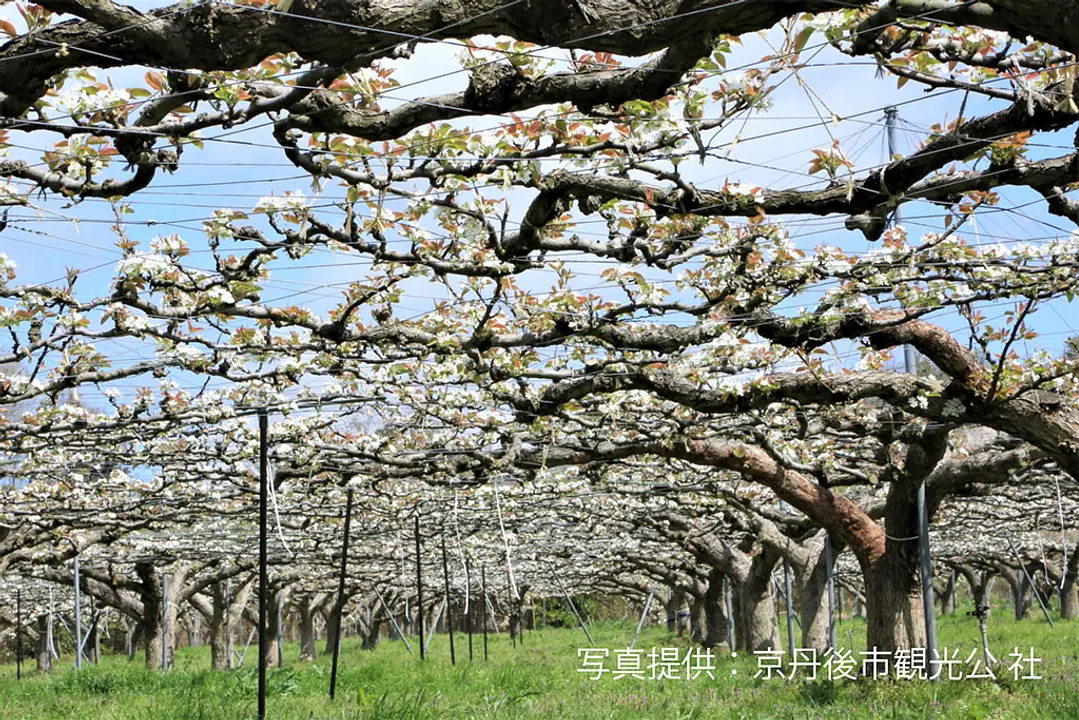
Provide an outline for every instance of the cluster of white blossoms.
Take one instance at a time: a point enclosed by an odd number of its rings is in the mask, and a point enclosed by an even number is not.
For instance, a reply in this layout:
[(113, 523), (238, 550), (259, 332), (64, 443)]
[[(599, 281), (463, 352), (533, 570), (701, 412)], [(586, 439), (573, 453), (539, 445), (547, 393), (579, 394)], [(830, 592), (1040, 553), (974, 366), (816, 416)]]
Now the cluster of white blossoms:
[(206, 303), (214, 305), (230, 305), (235, 304), (236, 300), (229, 290), (222, 286), (218, 285), (210, 288), (203, 294), (203, 298)]
[(923, 395), (916, 395), (908, 399), (908, 405), (914, 409), (921, 409), (923, 410), (928, 409), (928, 399)]
[(5, 286), (8, 281), (15, 279), (15, 270), (17, 266), (15, 262), (9, 258), (5, 253), (0, 252), (0, 287)]
[(62, 92), (53, 102), (53, 108), (67, 115), (72, 116), (84, 114), (91, 114), (96, 112), (124, 107), (132, 102), (132, 97), (127, 90), (106, 87), (104, 88), (94, 85), (85, 85)]
[(254, 208), (254, 212), (263, 212), (269, 214), (292, 211), (305, 210), (309, 207), (309, 202), (301, 191), (286, 191), (284, 195), (278, 196), (265, 196), (259, 199)]
[(109, 303), (102, 312), (102, 321), (110, 320), (122, 331), (140, 335), (152, 327), (149, 319), (142, 315), (131, 312), (127, 307), (119, 303)]
[(766, 76), (762, 74), (753, 74), (737, 72), (723, 74), (720, 79), (721, 88), (727, 94), (745, 102), (755, 109), (764, 111), (770, 109), (771, 103), (769, 95), (765, 92), (763, 83)]
[(837, 11), (815, 14), (804, 23), (806, 27), (810, 27), (819, 31), (826, 31), (830, 29), (837, 29), (842, 30), (848, 25), (852, 17), (852, 11)]
[(153, 251), (157, 253), (174, 257), (181, 257), (188, 254), (189, 250), (187, 245), (177, 233), (164, 236), (156, 236), (151, 239), (150, 246)]
[(738, 182), (732, 183), (726, 181), (721, 189), (725, 193), (732, 195), (747, 197), (752, 199), (757, 202), (763, 202), (763, 194), (760, 187)]
[(31, 382), (27, 374), (21, 373), (9, 374), (11, 373), (0, 372), (0, 385), (6, 388), (5, 393), (9, 395), (20, 395), (26, 392), (32, 387), (39, 388), (43, 386), (37, 381)]
[[(978, 30), (967, 36), (966, 40), (971, 43), (980, 44), (987, 44), (999, 47), (1007, 45), (1014, 41), (1009, 33), (1000, 31), (983, 29)], [(1029, 37), (1026, 44), (1030, 44)]]
[(162, 276), (176, 268), (172, 258), (158, 253), (135, 253), (120, 260), (116, 266), (116, 275), (126, 278), (144, 278), (151, 279)]

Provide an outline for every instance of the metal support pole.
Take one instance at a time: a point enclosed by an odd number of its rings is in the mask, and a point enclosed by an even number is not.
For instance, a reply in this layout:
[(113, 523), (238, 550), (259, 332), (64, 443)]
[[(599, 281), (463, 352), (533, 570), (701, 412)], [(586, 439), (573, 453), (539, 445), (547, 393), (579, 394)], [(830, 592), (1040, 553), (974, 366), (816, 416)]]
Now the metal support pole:
[(1013, 599), (1014, 615), (1017, 622), (1023, 620), (1023, 603), (1025, 592), (1025, 588), (1024, 584), (1025, 578), (1021, 571), (1016, 574), (1016, 581), (1013, 590)]
[(978, 622), (983, 653), (983, 659), (987, 667), (991, 664), (990, 653), (987, 636), (985, 612), (979, 611), (976, 606), (975, 612)]
[[(896, 140), (895, 136), (898, 113), (897, 108), (892, 106), (884, 108), (885, 117), (887, 144), (889, 156), (887, 162), (891, 162), (892, 158), (897, 154)], [(909, 345), (904, 345), (904, 361), (905, 371), (909, 374), (915, 374), (915, 357), (913, 347)], [(899, 206), (897, 205), (888, 224), (892, 226), (900, 221), (900, 215)]]
[[(515, 637), (514, 619), (515, 615), (513, 611), (513, 604), (516, 600), (513, 587), (507, 575), (507, 597), (510, 603), (510, 611), (507, 617), (507, 630), (510, 638), (512, 647), (515, 651), (517, 645)], [(508, 562), (508, 553), (507, 555), (507, 564)]]
[(54, 589), (50, 584), (49, 591), (48, 613), (46, 627), (46, 653), (50, 656), (49, 666), (50, 670), (52, 664), (51, 660), (58, 656), (55, 649), (54, 636)]
[[(1048, 610), (1025, 567), (1010, 534), (1007, 532), (1006, 536), (1012, 551), (1023, 573), (1031, 587), (1032, 592), (1034, 596), (1038, 601), (1040, 607), (1050, 627), (1054, 627), (1054, 624), (1049, 614)], [(1022, 601), (1020, 597), (1020, 606)]]
[(421, 544), (419, 516), (417, 511), (414, 525), (415, 529), (416, 571), (417, 603), (419, 634), (420, 661), (425, 660), (424, 638), (425, 640), (423, 605), (423, 592), (421, 562)]
[(826, 568), (826, 582), (828, 609), (828, 645), (827, 649), (834, 650), (836, 646), (835, 632), (836, 628), (835, 623), (835, 603), (834, 582), (832, 554), (830, 535), (825, 531), (823, 557)]
[(268, 559), (268, 415), (266, 409), (261, 409), (258, 416), (259, 431), (259, 570), (258, 625), (258, 665), (257, 716), (258, 720), (266, 720), (266, 673), (269, 645), (267, 635), (267, 614), (269, 598)]
[(794, 658), (795, 641), (794, 624), (794, 615), (792, 597), (792, 581), (790, 565), (788, 561), (784, 560), (783, 568), (784, 576), (784, 595), (786, 618), (788, 649), (789, 657)]
[(281, 609), (279, 603), (275, 603), (276, 607), (274, 611), (276, 619), (276, 662), (278, 667), (283, 666), (283, 624), (281, 616)]
[(922, 587), (923, 605), (926, 633), (926, 655), (931, 667), (930, 679), (936, 680), (938, 674), (937, 667), (937, 643), (930, 549), (929, 545), (928, 528), (929, 521), (926, 503), (925, 486), (924, 482), (919, 484), (917, 495), (917, 510), (919, 546), (920, 576)]
[(591, 646), (595, 647), (595, 642), (577, 609), (560, 578), (556, 576), (559, 585), (563, 592), (566, 601), (588, 639)]
[(638, 637), (642, 629), (654, 595), (654, 591), (650, 591), (647, 597), (642, 610), (639, 621), (629, 647), (629, 650), (633, 648)]
[(481, 620), (483, 635), (484, 662), (488, 660), (488, 642), (487, 619), (487, 591), (485, 569), (485, 565), (481, 565), (481, 590), (482, 594), (481, 605)]
[(22, 641), (22, 624), (21, 601), (21, 588), (16, 588), (16, 624), (15, 628), (17, 680), (21, 680)]
[(162, 645), (160, 670), (168, 670), (168, 585), (167, 574), (162, 573), (161, 578), (162, 597), (161, 622), (161, 631)]
[(337, 597), (333, 611), (336, 619), (336, 624), (332, 647), (332, 659), (329, 690), (329, 698), (333, 701), (335, 694), (342, 625), (343, 608), (345, 601), (345, 594), (351, 518), (354, 495), (353, 489), (349, 487), (347, 495), (344, 522), (344, 532), (342, 544), (342, 554)]
[(447, 601), (445, 598), (442, 603), (440, 603), (430, 623), (430, 627), (427, 633), (427, 637), (423, 641), (422, 647), (426, 651), (436, 632), (437, 626), (443, 613), (447, 606)]
[(728, 637), (728, 643), (729, 649), (733, 652), (736, 646), (736, 642), (734, 626), (733, 612), (732, 589), (729, 576), (724, 575), (723, 586), (724, 599), (726, 614)]
[(232, 602), (231, 587), (231, 580), (225, 579), (225, 605), (224, 612), (225, 634), (225, 643), (227, 659), (227, 669), (233, 669), (233, 649), (231, 619), (231, 606)]
[[(936, 668), (937, 646), (930, 552), (928, 533), (928, 510), (926, 504), (924, 483), (920, 483), (917, 492), (917, 514), (919, 545), (920, 572), (923, 596), (923, 614), (925, 619), (926, 637), (926, 654), (931, 666), (930, 679), (936, 679), (937, 673)], [(897, 153), (895, 134), (898, 111), (894, 106), (885, 108), (885, 117), (889, 158), (888, 163)], [(909, 345), (904, 345), (904, 369), (909, 374), (916, 374), (916, 365), (913, 347)], [(898, 205), (892, 216), (892, 223), (897, 223), (901, 219)]]
[(523, 599), (519, 597), (514, 598), (511, 588), (510, 600), (518, 603), (515, 615), (517, 618), (517, 630), (518, 640), (523, 648), (524, 642), (525, 615), (523, 611)]
[(469, 662), (473, 662), (473, 630), (472, 613), (473, 615), (471, 594), (470, 569), (469, 562), (466, 556), (465, 561), (466, 585), (467, 592), (465, 605), (466, 607), (465, 617), (466, 631), (468, 638), (468, 651)]
[(446, 613), (451, 661), (451, 666), (456, 664), (455, 656), (454, 635), (450, 581), (444, 531), (441, 538), (442, 561), (446, 596)]
[(407, 638), (398, 624), (393, 614), (379, 591), (376, 587), (374, 590), (377, 597), (390, 620), (391, 623), (398, 635), (401, 639), (410, 655), (414, 655)]
[(74, 559), (74, 592), (75, 614), (74, 622), (75, 626), (76, 651), (75, 664), (76, 669), (81, 669), (82, 665), (82, 644), (81, 621), (81, 596), (79, 566), (79, 560), (77, 556)]
[(96, 604), (96, 599), (92, 595), (90, 598), (91, 624), (87, 631), (86, 640), (88, 644), (92, 637), (93, 642), (88, 649), (89, 660), (95, 665), (99, 663), (100, 659), (100, 633), (98, 628), (99, 614)]

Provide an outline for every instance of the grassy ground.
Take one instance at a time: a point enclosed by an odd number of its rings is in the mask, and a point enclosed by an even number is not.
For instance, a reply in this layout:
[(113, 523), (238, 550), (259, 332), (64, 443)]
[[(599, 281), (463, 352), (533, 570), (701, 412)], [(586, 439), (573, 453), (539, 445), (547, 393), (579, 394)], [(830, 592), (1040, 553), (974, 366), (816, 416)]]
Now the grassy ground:
[[(999, 681), (973, 680), (933, 683), (921, 681), (792, 681), (753, 679), (758, 666), (754, 658), (718, 658), (715, 679), (678, 680), (592, 679), (581, 673), (577, 649), (587, 645), (579, 630), (547, 629), (526, 635), (524, 646), (513, 649), (506, 637), (491, 638), (491, 661), (483, 663), (480, 641), (476, 638), (476, 661), (468, 664), (466, 639), (458, 637), (458, 665), (451, 668), (446, 637), (436, 637), (424, 664), (409, 657), (400, 643), (382, 642), (375, 652), (362, 652), (352, 637), (344, 641), (336, 703), (326, 700), (329, 659), (302, 665), (294, 662), (296, 647), (285, 646), (286, 667), (269, 671), (268, 719), (354, 718), (416, 720), (430, 718), (565, 718), (569, 719), (646, 718), (778, 718), (879, 718), (1016, 719), (1079, 719), (1079, 622), (1059, 622), (1053, 630), (1040, 618), (1017, 623), (1000, 613), (990, 621), (990, 647), (1006, 664), (998, 670)], [(115, 656), (75, 674), (63, 660), (51, 676), (31, 675), (16, 683), (14, 666), (0, 666), (0, 720), (62, 719), (95, 720), (235, 720), (254, 717), (256, 676), (250, 667), (227, 673), (210, 673), (207, 648), (179, 649), (173, 672), (153, 673)], [(962, 658), (977, 646), (978, 628), (973, 618), (958, 615), (938, 620), (941, 646), (961, 649)], [(1014, 681), (1006, 666), (1013, 647), (1034, 648), (1043, 680)], [(597, 647), (623, 648), (634, 630), (630, 623), (607, 623), (592, 628)], [(637, 648), (672, 647), (682, 643), (657, 627), (642, 633)], [(844, 621), (838, 628), (839, 645), (848, 645), (848, 629), (857, 644), (864, 631), (858, 621)]]

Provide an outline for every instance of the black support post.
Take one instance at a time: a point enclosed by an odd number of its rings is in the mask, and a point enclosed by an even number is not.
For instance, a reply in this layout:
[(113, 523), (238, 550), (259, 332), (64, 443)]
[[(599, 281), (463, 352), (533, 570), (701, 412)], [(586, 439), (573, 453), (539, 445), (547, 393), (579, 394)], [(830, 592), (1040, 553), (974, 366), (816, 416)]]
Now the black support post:
[(333, 611), (336, 618), (336, 624), (332, 648), (332, 660), (329, 690), (330, 701), (334, 699), (336, 685), (344, 607), (348, 556), (350, 537), (350, 528), (354, 494), (353, 489), (349, 488), (346, 502), (339, 583), (335, 606)]
[(488, 642), (487, 619), (487, 591), (485, 571), (485, 565), (481, 565), (481, 589), (482, 593), (481, 602), (481, 618), (483, 637), (484, 661), (488, 661)]
[(446, 614), (451, 661), (451, 665), (455, 665), (454, 629), (453, 626), (452, 603), (450, 581), (445, 540), (445, 534), (443, 533), (441, 539), (441, 543), (442, 561), (446, 596)]
[(258, 690), (257, 713), (258, 720), (266, 720), (266, 669), (268, 656), (267, 627), (267, 613), (269, 596), (268, 559), (267, 547), (268, 543), (268, 417), (266, 409), (261, 409), (258, 416), (259, 423), (259, 555), (258, 640)]
[(424, 644), (425, 636), (423, 602), (423, 593), (421, 559), (421, 548), (420, 525), (418, 510), (415, 519), (416, 580), (417, 594), (417, 604), (420, 654), (421, 661), (425, 659), (425, 653)]

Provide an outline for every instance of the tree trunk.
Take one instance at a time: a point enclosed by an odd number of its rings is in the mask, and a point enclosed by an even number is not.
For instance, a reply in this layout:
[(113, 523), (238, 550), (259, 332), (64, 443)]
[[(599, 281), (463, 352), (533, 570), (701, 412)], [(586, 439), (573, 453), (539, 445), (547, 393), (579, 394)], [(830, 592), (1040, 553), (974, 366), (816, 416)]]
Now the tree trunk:
[(975, 608), (989, 606), (988, 587), (991, 574), (987, 571), (979, 571), (971, 567), (961, 565), (955, 568), (962, 575), (967, 582), (970, 590), (972, 602)]
[(163, 600), (159, 578), (152, 564), (148, 563), (137, 563), (135, 569), (141, 583), (140, 596), (144, 610), (139, 622), (140, 631), (145, 649), (145, 664), (148, 670), (162, 669), (162, 649), (167, 640), (162, 633), (161, 618)]
[[(521, 625), (521, 616), (519, 612), (516, 608), (513, 608), (508, 617), (508, 629), (511, 640), (520, 637)], [(513, 605), (513, 601), (511, 600), (511, 606)]]
[(887, 533), (883, 538), (883, 553), (861, 555), (866, 598), (867, 648), (894, 654), (896, 650), (925, 648), (927, 642), (919, 559), (919, 520), (917, 510), (917, 496), (920, 483), (944, 453), (946, 446), (941, 435), (924, 444), (914, 443), (907, 445), (903, 481), (893, 481), (888, 490), (883, 518)]
[(52, 662), (51, 649), (48, 644), (48, 618), (45, 614), (37, 618), (36, 625), (37, 623), (38, 636), (36, 644), (36, 663), (38, 671), (44, 673), (50, 672), (52, 668)]
[(326, 637), (323, 652), (323, 654), (328, 655), (332, 654), (333, 650), (333, 641), (337, 633), (338, 628), (340, 624), (340, 619), (332, 608), (325, 616), (325, 627)]
[(772, 572), (779, 559), (779, 555), (766, 548), (752, 559), (746, 579), (735, 593), (738, 621), (736, 632), (736, 642), (740, 649), (750, 652), (781, 648), (775, 606), (771, 593)]
[(378, 612), (372, 612), (369, 623), (364, 623), (361, 629), (361, 650), (369, 651), (375, 649), (378, 643), (380, 637), (382, 621)]
[(1079, 619), (1079, 543), (1073, 548), (1068, 560), (1067, 569), (1065, 573), (1062, 591), (1061, 615), (1062, 619)]
[(98, 664), (100, 660), (99, 621), (100, 617), (92, 616), (85, 648), (87, 658), (94, 664)]
[(128, 662), (133, 662), (135, 658), (136, 650), (142, 643), (141, 633), (139, 624), (128, 617), (125, 621), (125, 646)]
[(667, 631), (670, 633), (677, 633), (679, 637), (682, 635), (683, 629), (680, 613), (685, 602), (685, 591), (680, 588), (673, 588), (670, 598), (664, 604), (667, 617)]
[(299, 641), (300, 647), (299, 662), (309, 662), (314, 660), (317, 651), (316, 646), (315, 619), (318, 610), (314, 607), (311, 596), (303, 596), (296, 605), (299, 616)]
[[(827, 592), (827, 575), (828, 569), (825, 562), (825, 554), (821, 551), (811, 567), (798, 573), (799, 612), (802, 632), (801, 648), (815, 649), (822, 654), (828, 647), (830, 622)], [(829, 536), (825, 533), (824, 542), (830, 542)], [(832, 557), (838, 554), (833, 552)]]
[(212, 614), (209, 621), (209, 639), (211, 651), (211, 669), (217, 671), (230, 669), (231, 635), (228, 619), (229, 611), (227, 581), (220, 581), (213, 584), (212, 593)]
[(862, 592), (854, 595), (851, 601), (851, 617), (864, 618), (866, 617), (866, 609), (865, 596)]
[(690, 603), (690, 638), (694, 643), (703, 644), (707, 633), (705, 613), (705, 605), (702, 594), (701, 598), (694, 596)]
[(1014, 571), (1009, 568), (1002, 570), (1000, 574), (1007, 582), (1011, 591), (1014, 617), (1018, 621), (1023, 619), (1028, 613), (1026, 607), (1026, 599), (1027, 589), (1024, 575), (1021, 569)]
[(913, 542), (907, 542), (911, 549), (901, 547), (889, 540), (889, 550), (869, 569), (866, 580), (867, 648), (880, 650), (890, 654), (899, 649), (924, 648), (926, 644), (926, 632), (917, 562), (917, 545)]
[(730, 649), (730, 639), (728, 635), (728, 620), (723, 592), (724, 573), (717, 569), (713, 569), (709, 574), (707, 587), (703, 600), (704, 619), (705, 629), (703, 641), (703, 646), (710, 649), (715, 648)]
[(266, 667), (279, 667), (280, 644), (279, 640), (280, 636), (283, 612), (283, 591), (271, 592), (271, 594), (267, 616), (266, 631)]
[(940, 595), (941, 605), (941, 611), (942, 615), (955, 615), (955, 572), (954, 570), (949, 573), (947, 580)]

